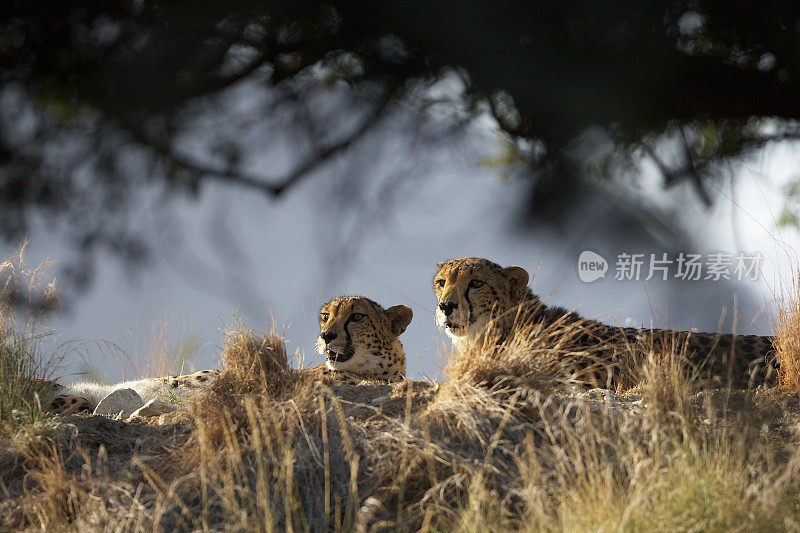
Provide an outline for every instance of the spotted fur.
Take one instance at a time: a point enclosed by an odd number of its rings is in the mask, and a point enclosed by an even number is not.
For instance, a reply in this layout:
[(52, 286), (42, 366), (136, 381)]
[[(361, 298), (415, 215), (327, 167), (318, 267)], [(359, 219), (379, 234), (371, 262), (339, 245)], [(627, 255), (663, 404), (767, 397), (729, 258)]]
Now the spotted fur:
[(404, 305), (398, 305), (385, 309), (375, 302), (363, 296), (345, 296), (335, 298), (324, 304), (320, 311), (320, 333), (317, 339), (318, 353), (326, 358), (325, 364), (301, 371), (303, 375), (330, 383), (345, 384), (356, 384), (364, 381), (395, 382), (405, 380), (405, 355), (399, 338), (413, 318), (412, 309)]
[(58, 384), (54, 384), (54, 397), (42, 408), (47, 412), (67, 414), (73, 414), (83, 412), (93, 412), (100, 400), (115, 390), (130, 388), (137, 392), (144, 402), (154, 399), (163, 400), (174, 398), (181, 399), (194, 391), (209, 387), (219, 374), (219, 370), (211, 369), (184, 375), (175, 375), (153, 378), (147, 378), (108, 385), (90, 382), (76, 383), (68, 387)]
[(437, 299), (436, 319), (438, 326), (446, 331), (457, 351), (463, 351), (470, 340), (489, 331), (498, 342), (505, 342), (520, 322), (527, 323), (539, 322), (546, 326), (557, 321), (562, 324), (573, 323), (583, 331), (576, 339), (577, 345), (595, 348), (601, 345), (600, 357), (606, 361), (602, 371), (594, 374), (594, 385), (609, 387), (619, 383), (619, 354), (645, 346), (659, 344), (672, 346), (685, 355), (687, 361), (698, 373), (721, 385), (729, 384), (742, 388), (773, 384), (777, 377), (776, 368), (777, 362), (772, 337), (765, 336), (721, 334), (654, 329), (617, 327), (586, 319), (563, 308), (546, 306), (527, 286), (529, 275), (521, 266), (504, 267), (477, 256), (440, 262), (434, 280), (434, 289)]

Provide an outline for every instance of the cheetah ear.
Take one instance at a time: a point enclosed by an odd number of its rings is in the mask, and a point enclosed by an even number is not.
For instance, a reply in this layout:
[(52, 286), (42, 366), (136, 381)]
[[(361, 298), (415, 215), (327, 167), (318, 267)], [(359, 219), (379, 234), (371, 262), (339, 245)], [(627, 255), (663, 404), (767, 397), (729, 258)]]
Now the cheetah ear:
[(385, 312), (390, 321), (393, 333), (398, 336), (403, 333), (412, 320), (413, 312), (411, 308), (405, 305), (396, 305), (387, 309)]
[(510, 266), (502, 270), (503, 275), (510, 281), (512, 292), (515, 296), (521, 294), (527, 286), (529, 279), (529, 275), (525, 269), (519, 266)]

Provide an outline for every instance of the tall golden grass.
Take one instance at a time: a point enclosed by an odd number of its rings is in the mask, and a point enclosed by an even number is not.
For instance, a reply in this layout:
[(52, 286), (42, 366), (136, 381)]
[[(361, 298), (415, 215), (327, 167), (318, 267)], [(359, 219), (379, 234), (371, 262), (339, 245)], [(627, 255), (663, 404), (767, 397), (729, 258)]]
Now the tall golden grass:
[(777, 319), (773, 327), (775, 331), (774, 346), (780, 362), (778, 377), (780, 386), (787, 391), (796, 393), (800, 391), (800, 277), (795, 277), (788, 295), (784, 295), (782, 302), (777, 311)]
[[(788, 388), (756, 391), (704, 390), (685, 361), (683, 346), (669, 339), (629, 347), (613, 364), (631, 383), (614, 390), (588, 389), (610, 347), (588, 348), (579, 342), (586, 325), (574, 321), (549, 327), (523, 326), (502, 347), (484, 338), (458, 354), (448, 353), (443, 382), (349, 387), (311, 383), (290, 366), (281, 335), (276, 331), (255, 331), (237, 322), (224, 338), (222, 375), (210, 390), (185, 402), (185, 409), (162, 424), (132, 424), (101, 417), (53, 418), (50, 434), (37, 445), (19, 445), (15, 466), (2, 471), (2, 528), (151, 530), (300, 531), (663, 531), (800, 530), (800, 458), (795, 434), (800, 402)], [(787, 365), (781, 373), (797, 372)]]

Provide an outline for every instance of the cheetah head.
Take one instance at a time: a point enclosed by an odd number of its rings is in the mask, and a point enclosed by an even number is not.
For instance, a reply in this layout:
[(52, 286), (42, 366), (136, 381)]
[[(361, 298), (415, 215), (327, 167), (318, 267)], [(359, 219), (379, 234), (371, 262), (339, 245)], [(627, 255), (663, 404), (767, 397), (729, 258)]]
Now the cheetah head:
[(474, 257), (468, 257), (446, 261), (438, 264), (438, 270), (434, 278), (434, 291), (437, 298), (436, 321), (440, 329), (445, 329), (449, 336), (455, 339), (478, 334), (494, 318), (501, 315), (532, 295), (527, 287), (529, 276), (526, 270), (519, 266), (503, 267), (486, 259)]
[(378, 375), (392, 369), (405, 373), (405, 362), (398, 336), (403, 333), (411, 321), (413, 314), (410, 307), (403, 305), (396, 305), (385, 310), (376, 302), (361, 296), (336, 297), (323, 305), (320, 312), (320, 333), (317, 340), (317, 345), (320, 355), (326, 356), (326, 365), (332, 370), (353, 372), (362, 375)]

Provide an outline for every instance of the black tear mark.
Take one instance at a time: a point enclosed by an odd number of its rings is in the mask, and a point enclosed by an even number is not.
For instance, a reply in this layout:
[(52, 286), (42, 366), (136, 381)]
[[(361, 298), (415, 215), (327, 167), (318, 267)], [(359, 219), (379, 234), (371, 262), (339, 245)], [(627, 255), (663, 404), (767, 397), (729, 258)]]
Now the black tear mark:
[(469, 293), (470, 289), (469, 284), (464, 294), (465, 299), (468, 304), (468, 308), (469, 314), (468, 321), (470, 324), (474, 322), (473, 313), (473, 307), (471, 302), (469, 298)]
[(354, 349), (351, 336), (349, 330), (349, 326), (352, 321), (353, 320), (348, 316), (343, 327), (345, 334), (346, 343), (343, 351), (344, 355), (352, 357), (354, 353)]

